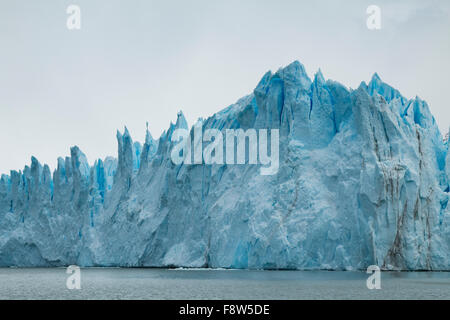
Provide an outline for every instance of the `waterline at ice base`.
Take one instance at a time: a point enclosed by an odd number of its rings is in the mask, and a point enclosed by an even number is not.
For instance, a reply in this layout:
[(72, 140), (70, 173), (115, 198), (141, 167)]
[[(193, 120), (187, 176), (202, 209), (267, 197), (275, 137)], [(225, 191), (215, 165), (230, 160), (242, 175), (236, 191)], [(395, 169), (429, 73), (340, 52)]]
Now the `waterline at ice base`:
[(375, 74), (368, 84), (363, 82), (355, 91), (331, 80), (325, 80), (320, 71), (311, 80), (300, 62), (295, 62), (275, 72), (266, 73), (252, 93), (220, 112), (202, 121), (202, 129), (279, 129), (279, 168), (275, 175), (261, 175), (261, 164), (236, 165), (222, 164), (173, 164), (171, 151), (175, 144), (171, 138), (175, 129), (190, 129), (183, 114), (156, 141), (148, 131), (145, 143), (133, 142), (129, 132), (118, 133), (118, 159), (110, 157), (89, 165), (86, 156), (76, 147), (71, 148), (71, 156), (60, 160), (54, 173), (33, 157), (31, 166), (0, 178), (0, 266), (46, 267), (72, 265), (87, 266), (233, 268), (243, 269), (362, 270), (373, 264), (391, 270), (450, 270), (450, 209), (449, 205), (450, 157), (447, 143), (443, 138), (426, 102), (419, 98), (409, 99), (385, 83)]

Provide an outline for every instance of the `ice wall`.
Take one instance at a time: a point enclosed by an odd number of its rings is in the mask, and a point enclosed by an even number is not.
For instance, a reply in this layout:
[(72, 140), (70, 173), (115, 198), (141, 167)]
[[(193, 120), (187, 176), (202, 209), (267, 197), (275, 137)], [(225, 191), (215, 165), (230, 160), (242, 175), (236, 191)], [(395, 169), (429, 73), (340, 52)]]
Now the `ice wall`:
[(117, 133), (118, 159), (96, 160), (92, 168), (78, 147), (72, 147), (70, 157), (58, 159), (58, 166), (53, 175), (34, 158), (29, 168), (0, 177), (0, 266), (60, 266), (74, 264), (85, 266), (168, 266), (282, 269), (363, 269), (374, 263), (386, 269), (419, 270), (450, 270), (450, 211), (448, 204), (450, 173), (450, 155), (426, 102), (417, 97), (409, 101), (375, 74), (369, 84), (363, 83), (355, 90), (350, 90), (337, 82), (325, 79), (320, 71), (311, 80), (299, 62), (295, 62), (275, 73), (267, 72), (252, 93), (220, 112), (199, 123), (204, 128), (229, 129), (280, 129), (280, 166), (277, 175), (262, 176), (257, 165), (175, 165), (170, 159), (171, 137), (176, 128), (189, 129), (183, 114), (179, 113), (176, 122), (156, 141), (147, 130), (145, 145), (133, 142), (128, 130)]

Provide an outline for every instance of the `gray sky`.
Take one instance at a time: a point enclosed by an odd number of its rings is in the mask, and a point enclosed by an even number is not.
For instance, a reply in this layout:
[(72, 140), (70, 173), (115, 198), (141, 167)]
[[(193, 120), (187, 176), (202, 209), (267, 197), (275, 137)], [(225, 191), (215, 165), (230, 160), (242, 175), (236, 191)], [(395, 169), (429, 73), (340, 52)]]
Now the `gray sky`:
[[(450, 64), (450, 1), (429, 1), (333, 0), (328, 1), (202, 0), (184, 1), (50, 0), (0, 0), (0, 158), (0, 173), (9, 173), (9, 169), (21, 169), (30, 162), (31, 154), (54, 169), (57, 157), (69, 154), (69, 146), (78, 145), (92, 163), (97, 158), (117, 154), (115, 132), (126, 124), (134, 140), (144, 140), (146, 120), (155, 139), (175, 120), (177, 111), (182, 109), (191, 125), (200, 116), (206, 117), (233, 103), (239, 98), (251, 92), (267, 69), (275, 71), (295, 60), (302, 61), (311, 78), (320, 66), (325, 77), (338, 81), (349, 87), (356, 88), (362, 80), (369, 81), (374, 71), (409, 99), (417, 95), (427, 101), (442, 131), (450, 126), (450, 109), (448, 104)], [(69, 31), (66, 27), (66, 9), (71, 3), (81, 7), (81, 30)], [(366, 8), (373, 3), (381, 8), (382, 30), (368, 31)]]

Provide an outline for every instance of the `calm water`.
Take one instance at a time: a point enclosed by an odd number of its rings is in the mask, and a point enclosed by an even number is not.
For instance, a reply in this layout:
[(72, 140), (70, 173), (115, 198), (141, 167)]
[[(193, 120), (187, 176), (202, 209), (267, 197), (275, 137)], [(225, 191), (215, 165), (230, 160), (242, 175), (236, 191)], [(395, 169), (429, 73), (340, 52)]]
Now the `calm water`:
[(255, 271), (233, 270), (121, 269), (97, 268), (81, 269), (81, 290), (70, 290), (66, 288), (67, 275), (64, 268), (31, 268), (27, 269), (0, 269), (0, 299), (450, 299), (450, 272), (437, 272), (412, 273), (385, 272), (381, 273), (381, 290), (367, 290), (366, 280), (369, 275), (362, 272), (317, 271)]

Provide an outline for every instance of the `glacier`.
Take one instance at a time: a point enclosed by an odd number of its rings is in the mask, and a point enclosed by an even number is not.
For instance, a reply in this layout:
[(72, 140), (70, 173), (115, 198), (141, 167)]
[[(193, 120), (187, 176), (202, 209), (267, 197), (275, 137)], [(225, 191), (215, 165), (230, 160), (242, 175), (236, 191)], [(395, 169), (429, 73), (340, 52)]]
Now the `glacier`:
[(160, 267), (327, 270), (362, 270), (373, 264), (387, 270), (450, 270), (450, 207), (448, 203), (450, 187), (450, 156), (447, 142), (443, 138), (426, 102), (419, 98), (409, 99), (374, 75), (368, 84), (364, 82), (355, 90), (334, 81), (325, 79), (319, 70), (311, 80), (300, 62), (296, 61), (274, 73), (267, 72), (251, 94), (206, 119), (199, 119), (197, 123), (205, 129), (280, 129), (279, 169), (276, 175), (259, 175), (260, 165), (175, 165), (170, 158), (174, 129), (190, 129), (182, 111), (159, 139), (154, 139), (147, 128), (145, 143), (134, 142), (127, 129), (117, 133), (118, 157), (97, 160), (91, 167), (79, 147), (72, 147), (68, 158), (59, 158), (54, 172), (33, 157), (30, 166), (0, 177), (0, 266), (43, 267), (75, 265), (84, 266)]

